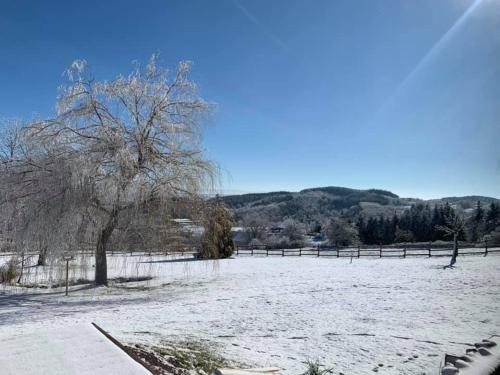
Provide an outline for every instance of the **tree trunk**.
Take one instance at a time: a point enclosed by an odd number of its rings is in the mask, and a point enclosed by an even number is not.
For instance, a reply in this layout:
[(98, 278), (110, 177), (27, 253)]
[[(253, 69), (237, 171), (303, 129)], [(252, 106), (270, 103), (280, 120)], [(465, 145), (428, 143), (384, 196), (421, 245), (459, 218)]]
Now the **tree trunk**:
[(46, 261), (48, 249), (45, 245), (44, 247), (42, 247), (39, 253), (37, 264), (37, 266), (44, 266), (46, 265)]
[(453, 268), (453, 267), (456, 262), (456, 261), (458, 254), (458, 233), (454, 233), (453, 241), (454, 243), (453, 251), (451, 261), (450, 259), (450, 264), (446, 266), (444, 266), (445, 270), (447, 268)]
[(454, 245), (453, 254), (450, 262), (450, 266), (453, 266), (456, 262), (456, 261), (458, 254), (458, 233), (455, 233), (454, 236)]
[(113, 210), (110, 215), (106, 224), (103, 229), (99, 232), (96, 249), (95, 256), (95, 285), (107, 285), (107, 264), (106, 253), (109, 240), (117, 224), (118, 212), (117, 210)]

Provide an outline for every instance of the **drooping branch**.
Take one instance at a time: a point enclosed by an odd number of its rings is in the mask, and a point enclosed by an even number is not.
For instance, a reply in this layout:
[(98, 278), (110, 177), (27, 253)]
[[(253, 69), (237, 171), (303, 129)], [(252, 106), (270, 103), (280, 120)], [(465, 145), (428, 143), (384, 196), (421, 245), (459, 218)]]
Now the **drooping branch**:
[[(144, 203), (153, 202), (160, 206), (175, 196), (195, 196), (213, 182), (216, 171), (214, 164), (205, 158), (201, 144), (201, 131), (204, 120), (211, 106), (198, 95), (196, 85), (188, 79), (190, 64), (182, 61), (173, 75), (166, 69), (158, 67), (155, 55), (144, 68), (137, 64), (128, 76), (121, 75), (110, 81), (97, 81), (87, 72), (85, 60), (76, 60), (67, 71), (68, 83), (61, 88), (56, 107), (56, 116), (22, 126), (20, 146), (2, 148), (1, 166), (5, 176), (0, 199), (16, 208), (13, 212), (18, 219), (30, 224), (16, 234), (21, 243), (33, 243), (33, 232), (48, 224), (54, 230), (46, 232), (63, 239), (59, 243), (96, 241), (96, 271), (105, 269), (106, 250), (116, 228), (126, 228), (134, 210), (144, 210)], [(105, 277), (96, 274), (96, 281), (104, 283)], [(158, 214), (162, 210), (152, 210), (151, 214)], [(35, 215), (35, 208), (43, 208)]]

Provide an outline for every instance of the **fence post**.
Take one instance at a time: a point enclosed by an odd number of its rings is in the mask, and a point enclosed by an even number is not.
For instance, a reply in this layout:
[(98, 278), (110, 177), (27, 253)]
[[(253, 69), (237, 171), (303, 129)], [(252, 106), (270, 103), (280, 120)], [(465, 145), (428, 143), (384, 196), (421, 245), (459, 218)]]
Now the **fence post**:
[(236, 255), (239, 255), (239, 246), (236, 246)]
[(335, 247), (336, 251), (336, 256), (338, 259), (340, 255), (339, 254), (339, 250), (338, 246)]
[(285, 251), (286, 250), (282, 249), (282, 257), (286, 256), (285, 255)]
[(358, 245), (357, 252), (357, 258), (360, 258), (360, 245)]
[(67, 257), (66, 262), (66, 271), (65, 288), (65, 295), (68, 296), (68, 283), (69, 275), (68, 277), (69, 271), (69, 260)]
[(65, 295), (68, 296), (69, 275), (69, 261), (73, 260), (73, 256), (68, 253), (67, 253), (63, 256), (63, 260), (66, 262), (66, 266), (65, 285)]
[(251, 256), (255, 255), (254, 254), (254, 250), (252, 247), (251, 252)]
[(485, 251), (484, 256), (487, 256), (488, 254), (488, 242), (486, 239), (485, 244)]
[(317, 249), (317, 257), (321, 256), (320, 255), (320, 248), (318, 244)]
[(430, 240), (429, 244), (428, 253), (428, 257), (431, 257), (432, 254), (431, 253), (432, 242)]
[(270, 249), (266, 248), (266, 256), (269, 256), (269, 250)]
[(21, 282), (23, 275), (25, 259), (24, 249), (21, 253), (21, 268), (18, 280), (17, 282), (20, 283), (22, 283)]
[(403, 250), (403, 257), (406, 258), (406, 250), (407, 252), (406, 245)]
[(379, 258), (382, 258), (382, 244), (380, 244), (379, 251)]
[(300, 246), (299, 251), (299, 257), (302, 256), (302, 249)]

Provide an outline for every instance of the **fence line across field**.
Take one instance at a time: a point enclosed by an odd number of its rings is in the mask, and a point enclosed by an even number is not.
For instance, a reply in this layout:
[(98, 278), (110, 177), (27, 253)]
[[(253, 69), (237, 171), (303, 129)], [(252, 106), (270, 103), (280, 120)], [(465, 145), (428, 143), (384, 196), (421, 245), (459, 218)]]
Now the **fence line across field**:
[[(240, 246), (236, 247), (235, 254), (239, 256), (306, 256), (348, 258), (375, 257), (382, 258), (392, 257), (396, 258), (417, 257), (448, 257), (452, 255), (453, 249), (452, 247), (417, 247), (411, 246), (397, 248), (380, 246), (374, 247), (346, 247), (324, 246), (282, 249), (275, 249), (264, 246), (244, 247)], [(486, 256), (491, 253), (500, 253), (500, 245), (491, 246), (486, 244), (482, 247), (473, 247), (469, 246), (459, 247), (459, 256), (476, 255)]]
[[(267, 245), (247, 246), (235, 246), (235, 255), (242, 256), (306, 256), (346, 258), (376, 257), (381, 258), (392, 257), (396, 258), (417, 257), (448, 257), (452, 255), (453, 248), (447, 245), (444, 248), (443, 245), (416, 246), (411, 243), (406, 246), (396, 247), (392, 245), (370, 247), (369, 245), (365, 245), (354, 247), (316, 246), (296, 248), (273, 248)], [(190, 248), (185, 250), (169, 251), (162, 250), (150, 251), (109, 251), (108, 255), (113, 256), (127, 255), (132, 256), (183, 256), (190, 255), (196, 257), (201, 252), (195, 248)], [(484, 256), (491, 254), (500, 253), (500, 244), (485, 244), (481, 246), (477, 245), (467, 244), (459, 247), (459, 256), (474, 255), (480, 255)], [(0, 257), (6, 257), (19, 256), (18, 262), (22, 265), (38, 256), (38, 252), (31, 251), (22, 253), (4, 252), (0, 253)], [(80, 256), (94, 256), (94, 251), (90, 250), (81, 250), (74, 253), (75, 257)]]

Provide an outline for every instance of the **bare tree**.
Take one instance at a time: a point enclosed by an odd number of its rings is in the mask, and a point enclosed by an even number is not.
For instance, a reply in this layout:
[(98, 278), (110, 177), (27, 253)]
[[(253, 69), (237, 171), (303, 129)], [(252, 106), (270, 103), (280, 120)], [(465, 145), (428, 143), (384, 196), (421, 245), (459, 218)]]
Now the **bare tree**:
[(463, 231), (465, 227), (465, 221), (462, 215), (457, 213), (453, 213), (445, 218), (445, 225), (439, 225), (435, 228), (443, 232), (448, 236), (453, 237), (453, 251), (451, 259), (449, 264), (443, 267), (444, 269), (449, 268), (453, 268), (455, 263), (458, 256), (459, 249), (458, 248), (458, 243), (459, 237)]
[(326, 234), (328, 238), (330, 243), (336, 246), (347, 246), (352, 245), (358, 242), (358, 234), (356, 229), (353, 224), (339, 218), (332, 218), (326, 227)]
[(283, 230), (282, 235), (287, 236), (289, 241), (294, 242), (302, 241), (306, 232), (306, 227), (304, 224), (297, 221), (291, 218), (284, 220), (282, 224)]
[(1, 121), (2, 125), (0, 129), (0, 160), (4, 163), (14, 159), (19, 153), (20, 149), (22, 145), (22, 130), (24, 126), (24, 122), (19, 119), (5, 119)]
[[(118, 77), (110, 81), (97, 82), (87, 72), (85, 62), (80, 60), (74, 62), (67, 71), (68, 84), (60, 89), (56, 117), (31, 123), (25, 130), (30, 144), (36, 145), (38, 152), (34, 152), (23, 160), (23, 166), (33, 165), (33, 169), (40, 175), (47, 176), (46, 181), (37, 181), (36, 185), (52, 191), (59, 203), (58, 210), (51, 209), (52, 221), (68, 213), (77, 218), (68, 233), (74, 238), (78, 231), (86, 231), (84, 223), (95, 227), (95, 284), (107, 284), (107, 252), (111, 237), (124, 215), (135, 209), (142, 210), (149, 204), (161, 205), (171, 196), (195, 196), (209, 183), (213, 182), (215, 171), (214, 164), (204, 158), (201, 145), (201, 125), (210, 108), (209, 104), (198, 96), (195, 84), (188, 79), (189, 64), (183, 61), (173, 74), (157, 65), (155, 55), (144, 68), (137, 64), (130, 75)], [(23, 186), (31, 172), (16, 183)], [(61, 184), (56, 189), (50, 188), (57, 183)], [(48, 190), (42, 197), (50, 195)]]
[(245, 228), (249, 241), (256, 240), (263, 240), (265, 236), (267, 227), (269, 223), (265, 215), (259, 212), (252, 212), (244, 215), (241, 221), (241, 225)]

